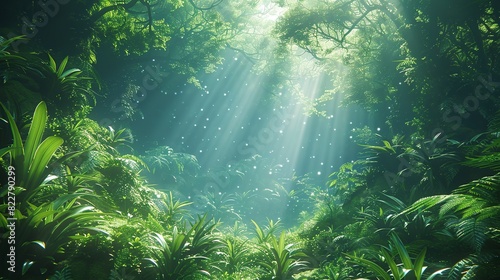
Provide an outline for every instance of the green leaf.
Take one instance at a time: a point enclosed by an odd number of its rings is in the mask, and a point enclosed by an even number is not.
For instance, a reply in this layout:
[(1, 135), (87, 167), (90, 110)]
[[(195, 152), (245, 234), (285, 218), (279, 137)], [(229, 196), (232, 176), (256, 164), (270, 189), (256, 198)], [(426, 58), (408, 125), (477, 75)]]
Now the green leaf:
[(413, 264), (406, 249), (404, 245), (400, 239), (396, 234), (391, 234), (391, 240), (396, 248), (403, 264), (404, 268), (408, 269), (412, 269), (413, 268)]
[(7, 227), (8, 223), (8, 222), (4, 215), (2, 214), (0, 214), (0, 226), (3, 230), (4, 229)]
[(361, 258), (349, 255), (348, 255), (353, 261), (354, 262), (360, 265), (364, 266), (373, 272), (379, 277), (385, 280), (391, 280), (391, 278), (389, 274), (381, 267), (375, 263), (371, 261)]
[(389, 253), (388, 251), (383, 248), (381, 248), (381, 251), (384, 257), (386, 263), (388, 264), (391, 271), (395, 280), (400, 280), (401, 278), (401, 276), (399, 274), (399, 269), (393, 258)]
[(426, 267), (424, 267), (424, 261), (427, 249), (428, 248), (424, 248), (419, 254), (416, 258), (415, 261), (413, 271), (414, 269), (415, 275), (417, 280), (420, 280), (424, 272)]
[(434, 278), (434, 277), (438, 276), (442, 276), (444, 272), (448, 271), (449, 270), (451, 269), (449, 268), (446, 268), (439, 270), (430, 275), (426, 280), (433, 280)]
[(59, 66), (59, 67), (57, 71), (57, 73), (56, 73), (59, 78), (61, 77), (66, 66), (69, 58), (67, 55), (63, 60)]
[(55, 74), (57, 70), (57, 68), (56, 63), (52, 56), (49, 53), (49, 65), (51, 69)]
[(59, 137), (53, 136), (49, 136), (42, 142), (36, 151), (31, 165), (29, 171), (28, 179), (26, 183), (26, 187), (32, 187), (30, 186), (38, 187), (44, 179), (44, 172), (47, 165), (50, 160), (55, 152), (63, 143), (63, 139)]
[(25, 150), (24, 166), (23, 168), (25, 172), (28, 172), (36, 151), (42, 139), (46, 124), (47, 118), (47, 108), (45, 102), (40, 102), (36, 108), (33, 117), (31, 125), (25, 143)]
[[(13, 137), (13, 141), (12, 150), (10, 153), (13, 161), (15, 162), (21, 160), (24, 154), (22, 139), (20, 135), (19, 130), (13, 117), (7, 109), (1, 102), (0, 105), (6, 113)], [(22, 170), (17, 170), (17, 172), (22, 172)]]
[(1, 149), (0, 150), (0, 157), (2, 157), (7, 153), (11, 152), (12, 149), (13, 151), (13, 147), (6, 147)]
[(41, 241), (32, 241), (28, 242), (22, 245), (25, 246), (23, 245), (33, 244), (37, 245), (43, 249), (47, 248), (46, 247), (46, 246), (45, 242)]
[(23, 263), (22, 270), (22, 275), (25, 275), (26, 273), (29, 269), (34, 263), (34, 261), (27, 261)]
[(62, 79), (66, 78), (66, 77), (71, 75), (75, 73), (79, 73), (83, 72), (81, 70), (76, 68), (72, 68), (72, 69), (67, 70), (59, 77)]

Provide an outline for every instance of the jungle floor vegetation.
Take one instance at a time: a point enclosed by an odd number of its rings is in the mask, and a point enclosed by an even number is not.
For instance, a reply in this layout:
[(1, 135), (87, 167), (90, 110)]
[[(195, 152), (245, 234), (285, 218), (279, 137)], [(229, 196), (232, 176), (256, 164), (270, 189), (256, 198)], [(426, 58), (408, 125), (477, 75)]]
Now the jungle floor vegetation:
[[(33, 12), (37, 0), (7, 5), (0, 32), (0, 176), (1, 180), (0, 261), (13, 269), (2, 268), (0, 279), (86, 280), (91, 279), (338, 279), (497, 279), (500, 272), (500, 109), (499, 89), (500, 9), (498, 1), (402, 1), (368, 0), (306, 1), (266, 1), (261, 7), (254, 1), (211, 1), (207, 6), (200, 1), (73, 1), (36, 36), (8, 36), (27, 22), (17, 21), (27, 9)], [(161, 145), (142, 151), (134, 150), (134, 132), (126, 126), (114, 127), (90, 118), (99, 102), (111, 103), (118, 90), (123, 111), (119, 118), (131, 122), (142, 114), (136, 105), (138, 79), (124, 73), (140, 69), (141, 61), (162, 60), (162, 80), (200, 86), (199, 74), (212, 71), (222, 60), (220, 53), (225, 47), (244, 53), (271, 82), (269, 100), (277, 100), (282, 88), (294, 88), (287, 70), (297, 68), (296, 51), (306, 52), (331, 78), (333, 88), (314, 100), (307, 100), (311, 115), (323, 116), (336, 91), (348, 92), (344, 102), (362, 107), (384, 122), (389, 132), (382, 134), (368, 127), (357, 128), (353, 134), (360, 151), (357, 160), (346, 162), (331, 174), (328, 182), (316, 182), (307, 174), (270, 181), (265, 173), (249, 173), (257, 166), (280, 169), (256, 153), (223, 170), (229, 191), (198, 190), (214, 180), (203, 171), (195, 156)], [(264, 39), (250, 32), (255, 20), (243, 10), (259, 11), (270, 5), (284, 10)], [(272, 216), (273, 205), (287, 205), (287, 217), (279, 220)], [(345, 77), (337, 73), (339, 63), (349, 68)], [(106, 68), (119, 62), (124, 67), (110, 71)], [(294, 186), (286, 189), (283, 182)]]

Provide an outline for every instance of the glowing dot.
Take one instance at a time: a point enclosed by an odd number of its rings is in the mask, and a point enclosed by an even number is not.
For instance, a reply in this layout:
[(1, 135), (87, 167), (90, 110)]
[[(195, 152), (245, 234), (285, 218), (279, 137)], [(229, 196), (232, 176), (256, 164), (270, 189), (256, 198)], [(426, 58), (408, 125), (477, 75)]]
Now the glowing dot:
[(319, 171), (318, 170), (317, 175), (321, 175), (321, 172)]
[(377, 131), (380, 131), (382, 129), (379, 127), (378, 126)]

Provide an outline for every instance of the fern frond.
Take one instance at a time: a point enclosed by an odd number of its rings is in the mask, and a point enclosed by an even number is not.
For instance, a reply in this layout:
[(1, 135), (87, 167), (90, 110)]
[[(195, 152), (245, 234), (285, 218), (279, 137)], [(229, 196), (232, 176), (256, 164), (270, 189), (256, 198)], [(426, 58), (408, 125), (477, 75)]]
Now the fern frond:
[(485, 155), (473, 158), (468, 158), (468, 160), (463, 164), (472, 167), (474, 167), (486, 169), (491, 169), (495, 171), (495, 172), (499, 172), (500, 170), (500, 153), (497, 153), (493, 154)]
[(71, 271), (69, 267), (64, 267), (62, 270), (58, 271), (51, 277), (50, 276), (50, 280), (70, 280), (74, 279), (72, 277)]
[(459, 186), (453, 193), (458, 194), (466, 194), (486, 199), (490, 198), (495, 200), (492, 196), (496, 191), (497, 193), (500, 185), (500, 172), (492, 176), (486, 176), (463, 185)]
[(499, 224), (500, 216), (500, 205), (496, 205), (494, 206), (486, 207), (482, 208), (479, 214), (478, 215), (477, 219), (481, 221), (481, 220), (488, 219), (494, 219), (497, 221), (492, 223), (499, 226), (496, 228), (499, 229), (500, 228), (500, 222)]
[(450, 195), (434, 195), (436, 196), (431, 196), (422, 198), (418, 200), (397, 215), (398, 216), (407, 214), (418, 210), (422, 210), (424, 211), (436, 206), (450, 199)]
[(451, 211), (462, 213), (463, 216), (467, 218), (468, 217), (474, 216), (478, 214), (486, 203), (486, 202), (480, 199), (472, 197), (465, 195), (455, 195), (451, 194), (453, 195), (449, 195), (447, 200), (441, 207), (439, 213), (441, 217), (442, 217)]
[(471, 246), (476, 252), (480, 252), (487, 238), (488, 238), (487, 233), (488, 228), (485, 223), (478, 220), (474, 218), (469, 218), (471, 219), (466, 219), (461, 221), (455, 225), (457, 228), (457, 235), (458, 239), (465, 242)]

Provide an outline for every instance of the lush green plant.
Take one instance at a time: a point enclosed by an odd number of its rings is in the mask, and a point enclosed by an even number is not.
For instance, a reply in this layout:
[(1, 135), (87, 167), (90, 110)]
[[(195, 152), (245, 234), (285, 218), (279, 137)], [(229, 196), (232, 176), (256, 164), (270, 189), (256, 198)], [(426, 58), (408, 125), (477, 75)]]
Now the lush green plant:
[[(102, 224), (106, 222), (104, 218), (105, 214), (98, 211), (92, 206), (85, 203), (84, 195), (76, 193), (63, 195), (51, 202), (37, 206), (30, 204), (27, 208), (23, 216), (17, 216), (18, 220), (16, 224), (16, 244), (20, 244), (16, 252), (17, 259), (22, 265), (22, 270), (16, 275), (32, 275), (29, 277), (38, 277), (47, 271), (52, 269), (60, 256), (65, 252), (65, 247), (70, 241), (88, 238), (84, 235), (90, 232), (97, 232), (108, 234)], [(1, 226), (6, 228), (6, 224)], [(8, 244), (1, 243), (5, 246)]]
[(483, 222), (487, 222), (489, 226), (495, 227), (500, 211), (498, 204), (498, 189), (497, 187), (500, 183), (500, 174), (496, 174), (492, 176), (487, 176), (463, 185), (458, 188), (448, 195), (438, 195), (423, 198), (417, 201), (401, 213), (403, 214), (410, 213), (419, 210), (426, 210), (436, 206), (440, 206), (439, 214), (442, 216), (448, 213), (453, 212), (461, 215), (461, 219), (457, 225), (458, 238), (469, 241), (472, 247), (477, 252), (481, 251), (486, 239)]
[(169, 194), (165, 194), (165, 197), (158, 202), (160, 204), (159, 207), (161, 212), (159, 214), (161, 223), (167, 228), (172, 228), (176, 224), (182, 221), (184, 216), (189, 212), (186, 207), (192, 204), (192, 202), (183, 201), (179, 200), (174, 200), (172, 192), (169, 192)]
[(40, 58), (33, 53), (19, 52), (12, 50), (11, 46), (27, 40), (25, 36), (18, 36), (7, 39), (0, 36), (0, 77), (2, 80), (2, 93), (0, 100), (9, 110), (11, 114), (15, 116), (16, 121), (20, 124), (25, 114), (32, 111), (41, 100), (41, 95), (37, 92), (37, 88), (34, 84), (35, 79), (43, 75), (42, 70), (45, 66)]
[(255, 231), (258, 243), (263, 244), (269, 241), (273, 237), (275, 232), (278, 228), (280, 225), (280, 221), (275, 222), (272, 220), (268, 220), (268, 225), (264, 229), (259, 226), (256, 222), (252, 220), (252, 224), (253, 223), (255, 227)]
[(294, 248), (295, 244), (286, 242), (286, 236), (284, 230), (277, 239), (274, 235), (271, 235), (266, 242), (262, 244), (262, 250), (265, 254), (265, 260), (260, 262), (265, 271), (265, 275), (263, 279), (282, 279), (280, 280), (290, 279), (292, 275), (302, 270), (307, 268), (307, 262), (301, 259), (307, 256), (299, 250)]
[[(395, 249), (400, 259), (401, 263), (397, 263), (394, 255), (389, 251), (391, 251), (381, 247), (379, 253), (383, 256), (383, 260), (389, 268), (390, 274), (383, 268), (374, 262), (358, 256), (348, 255), (348, 256), (353, 262), (366, 268), (378, 278), (381, 278), (385, 280), (389, 280), (393, 279), (397, 280), (408, 279), (412, 279), (421, 280), (427, 267), (424, 264), (425, 255), (427, 250), (425, 248), (416, 256), (413, 262), (406, 248), (397, 235), (391, 233), (391, 247)], [(448, 270), (450, 269), (448, 268), (435, 272), (425, 279), (430, 280)]]
[(407, 205), (399, 199), (393, 196), (382, 194), (381, 193), (380, 198), (374, 198), (375, 202), (381, 206), (377, 209), (363, 209), (359, 213), (359, 218), (368, 221), (374, 228), (376, 233), (383, 237), (392, 232), (411, 240), (425, 240), (429, 241), (433, 240), (433, 235), (435, 235), (443, 224), (443, 220), (433, 217), (430, 213), (423, 211), (416, 212), (411, 214), (401, 215), (399, 214), (406, 209)]
[(50, 280), (73, 280), (71, 272), (71, 269), (68, 267), (64, 267), (64, 268), (56, 272), (53, 276), (48, 279)]
[[(69, 58), (66, 56), (58, 66), (53, 58), (49, 53), (49, 66), (44, 68), (44, 75), (47, 77), (44, 81), (43, 85), (47, 85), (44, 89), (47, 93), (51, 95), (46, 97), (54, 108), (56, 115), (64, 116), (73, 115), (77, 112), (88, 110), (89, 112), (89, 106), (96, 105), (96, 93), (92, 88), (92, 84), (95, 80), (94, 78), (82, 76), (83, 71), (77, 68), (66, 69)], [(60, 106), (57, 104), (64, 104), (65, 102), (68, 106)]]
[(317, 268), (301, 272), (295, 275), (294, 274), (294, 279), (303, 280), (317, 279), (320, 280), (326, 279), (333, 280), (342, 280), (353, 279), (349, 276), (353, 269), (350, 266), (344, 258), (340, 258), (336, 261), (322, 264), (319, 268)]
[(220, 246), (212, 233), (217, 223), (206, 221), (206, 215), (198, 218), (196, 222), (192, 224), (190, 230), (183, 230), (175, 226), (166, 238), (162, 235), (158, 233), (154, 233), (150, 236), (155, 244), (151, 246), (151, 257), (145, 259), (149, 264), (156, 269), (160, 279), (191, 279), (196, 275), (211, 275), (207, 270), (208, 267), (206, 263), (209, 259), (209, 255)]
[(44, 102), (40, 102), (36, 109), (33, 116), (31, 125), (24, 144), (23, 143), (20, 132), (12, 116), (4, 106), (0, 104), (6, 113), (8, 121), (10, 125), (13, 138), (13, 144), (9, 147), (0, 149), (0, 157), (9, 152), (11, 165), (15, 167), (16, 181), (16, 186), (18, 186), (18, 193), (25, 192), (17, 198), (21, 201), (28, 201), (35, 195), (43, 181), (44, 181), (52, 170), (51, 168), (46, 168), (58, 148), (62, 145), (63, 141), (60, 137), (50, 136), (42, 141), (43, 136), (47, 120), (47, 108)]
[(221, 265), (220, 268), (222, 269), (230, 275), (241, 271), (245, 268), (249, 269), (248, 258), (248, 253), (249, 249), (246, 245), (248, 240), (243, 241), (236, 238), (227, 238), (223, 244), (222, 250), (217, 254), (223, 258), (219, 261)]
[(241, 220), (241, 216), (235, 211), (235, 198), (234, 194), (209, 192), (204, 195), (200, 195), (200, 202), (205, 207), (204, 211), (208, 213), (212, 216), (218, 219), (222, 219), (224, 222), (229, 221), (237, 220)]

